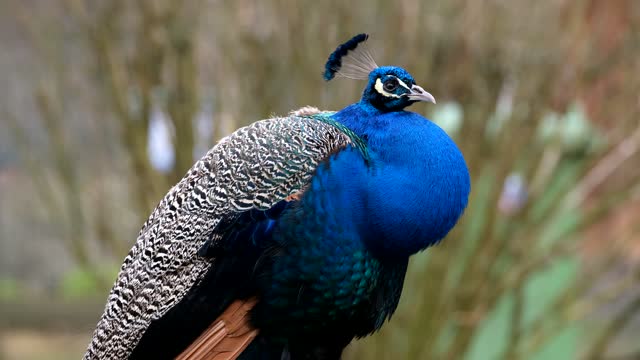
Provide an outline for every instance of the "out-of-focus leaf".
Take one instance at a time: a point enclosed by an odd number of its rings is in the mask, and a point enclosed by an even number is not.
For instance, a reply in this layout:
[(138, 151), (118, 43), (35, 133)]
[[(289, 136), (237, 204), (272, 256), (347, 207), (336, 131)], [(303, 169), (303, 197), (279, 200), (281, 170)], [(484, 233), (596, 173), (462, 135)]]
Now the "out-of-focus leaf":
[(59, 287), (59, 291), (63, 297), (67, 299), (86, 298), (90, 298), (98, 294), (102, 295), (105, 289), (102, 280), (107, 278), (109, 282), (114, 282), (120, 267), (115, 266), (103, 266), (88, 270), (77, 268), (67, 273), (62, 279)]
[(20, 283), (15, 279), (7, 277), (0, 277), (0, 300), (13, 300), (19, 297), (22, 292), (22, 287)]
[(457, 136), (463, 124), (464, 118), (464, 109), (456, 102), (450, 101), (436, 107), (432, 114), (431, 119), (452, 137)]

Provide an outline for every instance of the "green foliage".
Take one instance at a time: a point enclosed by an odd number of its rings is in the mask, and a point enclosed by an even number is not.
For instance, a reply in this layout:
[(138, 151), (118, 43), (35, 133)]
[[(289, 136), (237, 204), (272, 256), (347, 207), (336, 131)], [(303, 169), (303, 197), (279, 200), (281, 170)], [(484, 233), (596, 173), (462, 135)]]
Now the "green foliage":
[(63, 299), (70, 300), (75, 300), (85, 298), (103, 297), (106, 291), (111, 285), (115, 279), (119, 270), (119, 266), (113, 265), (107, 266), (99, 266), (89, 269), (76, 268), (67, 272), (61, 279), (58, 291), (61, 295)]
[(22, 286), (19, 281), (13, 278), (5, 277), (0, 277), (0, 301), (8, 301), (18, 299), (23, 290)]

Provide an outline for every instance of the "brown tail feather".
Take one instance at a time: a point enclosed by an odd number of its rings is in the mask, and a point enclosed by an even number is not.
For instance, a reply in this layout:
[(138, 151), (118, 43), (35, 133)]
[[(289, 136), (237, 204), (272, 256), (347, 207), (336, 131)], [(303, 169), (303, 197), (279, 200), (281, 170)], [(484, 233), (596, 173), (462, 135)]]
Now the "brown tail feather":
[(256, 299), (253, 298), (248, 300), (237, 300), (228, 307), (223, 314), (216, 319), (193, 343), (176, 358), (176, 360), (232, 360), (237, 358), (256, 336), (258, 331), (249, 324), (248, 313), (256, 303)]

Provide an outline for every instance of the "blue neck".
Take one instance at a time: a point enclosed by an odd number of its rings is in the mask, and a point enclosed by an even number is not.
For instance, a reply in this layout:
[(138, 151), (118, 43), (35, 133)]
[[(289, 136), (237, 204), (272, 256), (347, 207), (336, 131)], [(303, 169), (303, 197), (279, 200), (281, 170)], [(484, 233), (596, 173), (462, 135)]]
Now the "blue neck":
[(435, 124), (418, 114), (406, 111), (380, 111), (364, 100), (335, 113), (332, 117), (349, 128), (366, 141), (374, 161), (372, 173), (349, 177), (345, 182), (366, 182), (366, 207), (360, 209), (360, 221), (364, 240), (368, 248), (380, 256), (406, 257), (438, 242), (451, 230), (466, 207), (470, 190), (470, 180), (468, 170), (461, 152), (447, 134)]

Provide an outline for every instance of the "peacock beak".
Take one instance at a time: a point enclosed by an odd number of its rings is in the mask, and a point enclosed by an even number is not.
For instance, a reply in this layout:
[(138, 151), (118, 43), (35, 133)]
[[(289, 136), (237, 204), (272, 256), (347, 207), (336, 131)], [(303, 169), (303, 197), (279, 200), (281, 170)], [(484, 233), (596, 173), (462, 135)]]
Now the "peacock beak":
[(436, 101), (434, 97), (429, 93), (419, 86), (417, 85), (413, 85), (410, 90), (410, 93), (407, 94), (407, 97), (412, 100), (419, 101), (423, 101), (430, 102), (436, 105)]

